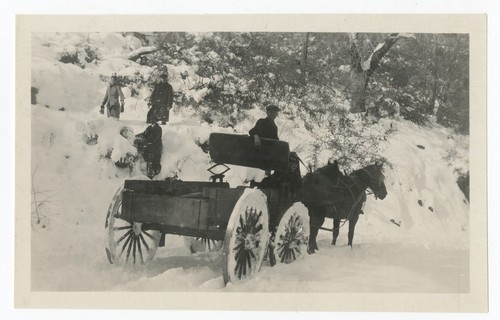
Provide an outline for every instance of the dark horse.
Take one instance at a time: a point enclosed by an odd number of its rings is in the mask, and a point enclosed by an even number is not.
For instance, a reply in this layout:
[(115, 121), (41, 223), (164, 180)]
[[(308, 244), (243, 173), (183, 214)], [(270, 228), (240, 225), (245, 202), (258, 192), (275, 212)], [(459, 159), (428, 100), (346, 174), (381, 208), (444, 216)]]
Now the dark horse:
[(309, 253), (314, 253), (318, 248), (316, 241), (317, 234), (326, 217), (333, 218), (334, 222), (332, 245), (335, 245), (339, 232), (341, 220), (349, 220), (348, 245), (352, 247), (355, 226), (362, 211), (366, 198), (366, 189), (371, 189), (376, 198), (384, 199), (387, 193), (382, 172), (382, 165), (376, 164), (370, 165), (355, 171), (348, 175), (343, 175), (338, 167), (337, 161), (307, 175), (303, 178), (301, 191), (299, 195), (300, 199), (309, 210), (310, 224)]

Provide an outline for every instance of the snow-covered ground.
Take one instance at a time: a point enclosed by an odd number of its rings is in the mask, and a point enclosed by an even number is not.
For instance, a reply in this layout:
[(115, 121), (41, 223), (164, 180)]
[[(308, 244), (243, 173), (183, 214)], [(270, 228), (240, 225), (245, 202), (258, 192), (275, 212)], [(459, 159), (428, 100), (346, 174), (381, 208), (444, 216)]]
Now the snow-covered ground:
[[(319, 252), (293, 264), (270, 267), (266, 261), (255, 278), (242, 283), (225, 285), (222, 278), (221, 255), (217, 252), (191, 254), (182, 236), (167, 235), (165, 247), (159, 249), (154, 261), (141, 270), (122, 269), (109, 264), (104, 251), (104, 220), (111, 198), (126, 178), (146, 179), (137, 168), (132, 171), (116, 168), (112, 162), (135, 149), (119, 134), (124, 125), (138, 133), (145, 129), (146, 99), (148, 92), (144, 91), (134, 98), (125, 87), (126, 105), (120, 121), (106, 118), (97, 112), (106, 84), (100, 78), (115, 72), (122, 75), (138, 72), (148, 76), (153, 71), (127, 60), (127, 52), (137, 49), (135, 41), (113, 34), (95, 34), (88, 36), (89, 42), (100, 47), (103, 61), (99, 66), (89, 64), (85, 69), (69, 64), (58, 63), (55, 56), (63, 50), (72, 52), (85, 35), (45, 34), (34, 36), (32, 51), (32, 84), (39, 89), (37, 104), (32, 106), (32, 154), (31, 169), (36, 200), (32, 196), (32, 211), (36, 209), (41, 220), (37, 222), (37, 214), (32, 214), (31, 245), (31, 285), (33, 291), (207, 291), (238, 292), (465, 293), (469, 293), (469, 205), (456, 183), (457, 176), (454, 170), (468, 168), (468, 138), (454, 135), (442, 127), (423, 128), (406, 121), (381, 121), (381, 126), (393, 124), (398, 131), (384, 145), (384, 154), (393, 166), (385, 168), (388, 197), (381, 201), (369, 196), (365, 209), (357, 225), (353, 249), (347, 246), (347, 225), (341, 229), (337, 247), (331, 246), (331, 233), (320, 231), (318, 237)], [(249, 118), (233, 130), (199, 122), (188, 108), (180, 108), (172, 112), (170, 122), (163, 126), (163, 142), (162, 173), (154, 179), (160, 180), (177, 174), (180, 179), (188, 181), (208, 181), (210, 157), (197, 145), (206, 141), (211, 132), (230, 132), (245, 133), (263, 113), (257, 110), (250, 111)], [(292, 149), (302, 151), (301, 156), (307, 157), (308, 134), (303, 130), (285, 131), (294, 121), (279, 118), (280, 136), (290, 142)], [(247, 179), (261, 179), (264, 173), (259, 170), (233, 167), (226, 177), (232, 186), (244, 185)], [(169, 66), (174, 90), (184, 90), (177, 67)], [(97, 144), (87, 144), (88, 138), (97, 135)], [(191, 96), (201, 99), (204, 92), (191, 92)], [(451, 153), (455, 155), (451, 164), (445, 157)], [(327, 219), (324, 226), (331, 227), (332, 221)], [(104, 156), (110, 154), (111, 161)], [(186, 70), (194, 77), (192, 70)]]

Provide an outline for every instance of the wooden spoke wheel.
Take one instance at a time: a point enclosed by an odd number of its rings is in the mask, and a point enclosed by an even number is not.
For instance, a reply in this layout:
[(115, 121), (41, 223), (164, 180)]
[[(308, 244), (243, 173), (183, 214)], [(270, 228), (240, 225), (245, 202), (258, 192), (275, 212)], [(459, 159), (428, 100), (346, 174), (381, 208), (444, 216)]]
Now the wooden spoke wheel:
[(106, 241), (106, 252), (109, 262), (116, 265), (128, 265), (132, 266), (145, 264), (152, 260), (155, 255), (158, 248), (161, 235), (160, 231), (148, 229), (146, 224), (136, 222), (132, 222), (121, 219), (122, 199), (123, 188), (119, 188), (114, 196), (109, 207), (105, 223)]
[(278, 263), (290, 263), (302, 258), (307, 254), (307, 250), (309, 238), (309, 218), (307, 208), (302, 203), (298, 202), (290, 207), (285, 213), (281, 219), (277, 228), (274, 239), (273, 252), (275, 258)]
[(221, 250), (223, 242), (218, 240), (216, 240), (200, 237), (187, 237), (186, 239), (185, 237), (185, 242), (191, 253), (206, 252), (215, 252)]
[(269, 220), (266, 197), (259, 189), (246, 189), (243, 194), (237, 202), (233, 210), (228, 223), (223, 246), (223, 273), (224, 283), (233, 282), (237, 282), (251, 276), (260, 270), (266, 251), (269, 239)]

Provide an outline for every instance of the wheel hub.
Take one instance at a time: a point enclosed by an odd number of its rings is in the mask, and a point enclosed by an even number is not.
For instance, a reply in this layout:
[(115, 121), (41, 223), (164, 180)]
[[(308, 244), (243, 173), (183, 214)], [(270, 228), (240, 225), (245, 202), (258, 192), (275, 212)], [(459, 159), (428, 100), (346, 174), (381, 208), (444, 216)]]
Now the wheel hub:
[(247, 250), (251, 250), (255, 248), (256, 248), (256, 239), (255, 235), (249, 234), (248, 233), (244, 239), (244, 243), (246, 251)]
[(299, 241), (294, 239), (288, 241), (288, 245), (289, 249), (293, 249), (299, 247), (300, 245)]
[(143, 223), (138, 222), (134, 222), (132, 227), (133, 231), (136, 236), (140, 235), (142, 232), (142, 225)]

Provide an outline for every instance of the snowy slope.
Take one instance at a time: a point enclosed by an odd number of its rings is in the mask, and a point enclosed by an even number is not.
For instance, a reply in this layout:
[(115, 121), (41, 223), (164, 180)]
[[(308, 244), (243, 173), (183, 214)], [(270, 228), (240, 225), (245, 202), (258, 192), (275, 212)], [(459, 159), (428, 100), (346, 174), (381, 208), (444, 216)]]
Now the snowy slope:
[[(386, 142), (384, 154), (392, 165), (385, 168), (388, 197), (382, 201), (369, 196), (364, 212), (357, 224), (353, 250), (347, 247), (347, 223), (341, 230), (337, 247), (330, 246), (331, 234), (321, 230), (318, 238), (319, 252), (293, 264), (271, 267), (265, 262), (261, 272), (251, 281), (224, 287), (221, 271), (221, 258), (218, 252), (190, 254), (182, 237), (167, 235), (167, 247), (159, 249), (155, 260), (143, 270), (118, 269), (108, 263), (104, 250), (104, 219), (111, 199), (125, 179), (146, 179), (138, 167), (131, 170), (118, 168), (112, 163), (128, 153), (135, 154), (136, 150), (119, 132), (125, 126), (135, 133), (144, 131), (148, 92), (144, 91), (134, 98), (125, 87), (125, 110), (119, 122), (102, 116), (97, 111), (107, 83), (100, 80), (113, 72), (150, 75), (152, 71), (127, 60), (127, 54), (139, 45), (132, 39), (113, 34), (46, 34), (34, 36), (32, 82), (39, 90), (37, 104), (32, 106), (32, 171), (36, 200), (32, 197), (32, 289), (47, 291), (121, 290), (142, 291), (227, 291), (314, 292), (423, 292), (436, 293), (469, 292), (469, 206), (457, 185), (455, 169), (468, 168), (468, 138), (455, 136), (441, 127), (423, 128), (406, 121), (391, 122), (397, 127), (397, 133)], [(206, 141), (211, 132), (233, 132), (233, 130), (199, 122), (188, 108), (180, 108), (171, 114), (170, 124), (163, 126), (163, 140), (162, 173), (154, 179), (176, 176), (187, 181), (208, 181), (210, 158), (198, 145)], [(82, 39), (87, 39), (90, 45), (99, 47), (103, 62), (99, 66), (88, 62), (84, 69), (71, 64), (58, 63), (56, 59), (59, 52), (76, 50)], [(312, 138), (300, 124), (286, 119), (278, 119), (281, 137), (305, 159), (309, 156), (308, 144)], [(248, 179), (262, 179), (263, 171), (233, 166), (226, 178), (232, 186), (244, 185)], [(236, 133), (245, 133), (263, 112), (254, 110), (249, 113), (249, 118), (234, 129)], [(186, 70), (169, 65), (173, 88), (180, 91), (184, 85), (178, 74)], [(457, 154), (451, 163), (445, 156), (453, 149)], [(202, 99), (204, 92), (190, 92), (196, 99)], [(87, 144), (89, 138), (98, 136), (95, 144)], [(324, 226), (331, 227), (332, 221), (327, 219)], [(194, 71), (189, 69), (190, 76), (195, 77)]]

